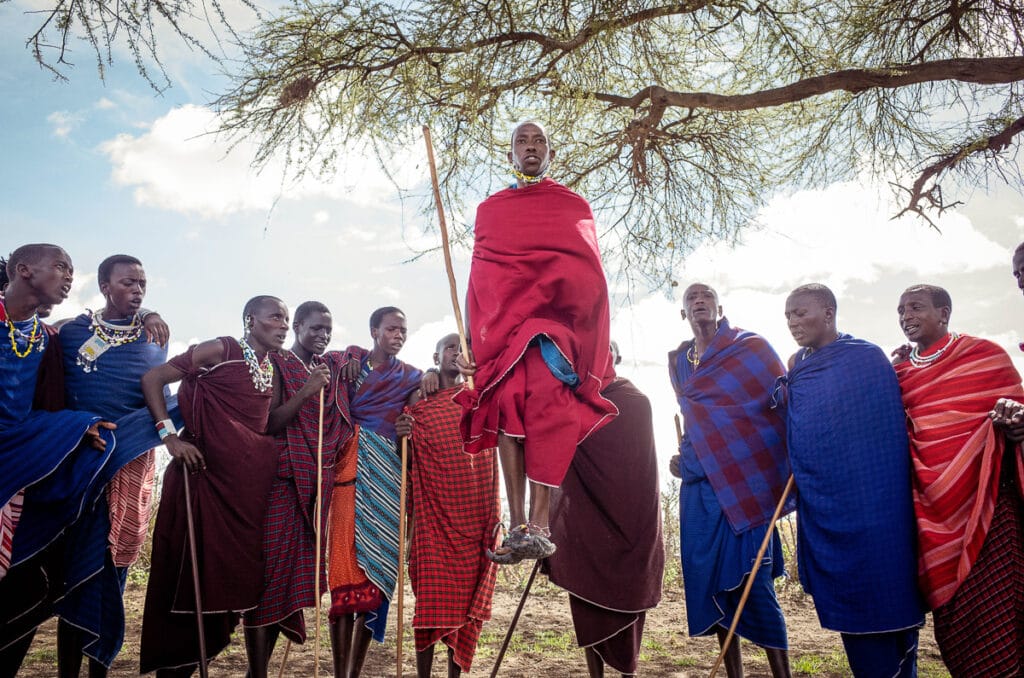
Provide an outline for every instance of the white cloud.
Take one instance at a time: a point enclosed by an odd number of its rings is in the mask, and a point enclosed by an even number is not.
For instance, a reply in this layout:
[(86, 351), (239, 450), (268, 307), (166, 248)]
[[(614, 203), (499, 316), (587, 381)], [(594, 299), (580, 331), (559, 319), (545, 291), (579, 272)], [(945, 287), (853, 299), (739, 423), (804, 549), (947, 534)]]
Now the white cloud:
[[(137, 135), (125, 133), (103, 143), (99, 149), (110, 158), (114, 183), (135, 187), (135, 199), (140, 204), (211, 218), (217, 218), (245, 210), (270, 210), (278, 200), (300, 200), (321, 197), (349, 202), (363, 207), (382, 207), (391, 205), (396, 195), (394, 184), (380, 169), (374, 156), (363, 146), (352, 145), (339, 161), (336, 176), (320, 179), (308, 174), (297, 179), (282, 158), (273, 158), (260, 172), (250, 166), (256, 155), (256, 143), (244, 139), (232, 147), (226, 139), (216, 134), (219, 124), (219, 117), (208, 108), (190, 104), (171, 110), (148, 126), (144, 132)], [(397, 180), (417, 181), (411, 149), (396, 159), (396, 166), (405, 168)]]
[(319, 210), (313, 214), (313, 222), (316, 224), (323, 224), (328, 222), (330, 218), (330, 214), (325, 210)]
[(702, 280), (730, 289), (743, 288), (786, 290), (807, 282), (823, 282), (840, 295), (852, 281), (875, 282), (888, 272), (909, 271), (924, 277), (942, 274), (973, 272), (1005, 265), (1006, 250), (979, 232), (964, 214), (950, 213), (936, 221), (941, 232), (910, 216), (893, 222), (889, 217), (899, 210), (883, 189), (852, 183), (838, 183), (820, 191), (807, 191), (773, 200), (758, 217), (762, 227), (748, 231), (735, 249), (724, 243), (700, 247), (688, 257), (680, 276), (680, 293), (689, 281)]
[(94, 108), (101, 110), (108, 110), (116, 108), (118, 105), (106, 97), (102, 97), (94, 104)]
[(72, 130), (76, 128), (81, 123), (83, 118), (80, 114), (67, 111), (56, 111), (47, 116), (47, 120), (52, 124), (52, 133), (55, 137), (62, 138), (67, 138)]

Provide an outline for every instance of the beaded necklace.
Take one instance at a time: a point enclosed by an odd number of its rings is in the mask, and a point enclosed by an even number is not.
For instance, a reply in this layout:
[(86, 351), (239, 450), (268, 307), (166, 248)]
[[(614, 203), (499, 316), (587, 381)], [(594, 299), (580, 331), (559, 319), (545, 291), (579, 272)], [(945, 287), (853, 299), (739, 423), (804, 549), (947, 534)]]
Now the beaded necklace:
[(92, 317), (89, 329), (93, 332), (93, 336), (80, 347), (75, 363), (82, 368), (84, 372), (89, 373), (97, 369), (96, 362), (99, 356), (108, 349), (128, 344), (137, 341), (142, 335), (143, 325), (138, 314), (133, 314), (130, 324), (126, 326), (115, 325), (103, 319), (103, 311), (92, 312)]
[(686, 356), (687, 361), (691, 364), (692, 368), (695, 370), (700, 366), (701, 362), (700, 356), (697, 355), (695, 351), (695, 341), (687, 351)]
[(18, 329), (10, 318), (6, 318), (6, 323), (8, 326), (8, 333), (13, 352), (17, 358), (22, 359), (26, 358), (31, 352), (34, 346), (37, 351), (43, 351), (43, 345), (42, 339), (43, 333), (39, 332), (40, 326), (38, 314), (34, 314), (32, 318), (33, 323), (32, 328), (27, 338), (26, 347), (24, 351), (19, 351), (17, 341), (17, 336), (26, 336)]
[(911, 351), (909, 358), (910, 362), (914, 367), (921, 368), (926, 367), (935, 362), (960, 336), (956, 333), (950, 333), (949, 338), (945, 345), (939, 349), (934, 353), (927, 356), (921, 356), (918, 346), (915, 346)]
[(243, 336), (239, 342), (242, 349), (244, 361), (248, 364), (251, 377), (255, 388), (261, 392), (265, 392), (272, 386), (274, 370), (273, 365), (269, 358), (269, 353), (263, 357), (262, 363), (258, 358), (255, 351)]
[(524, 174), (514, 167), (512, 169), (513, 175), (519, 180), (528, 185), (536, 184), (543, 180), (547, 174), (547, 168), (540, 174), (535, 176)]

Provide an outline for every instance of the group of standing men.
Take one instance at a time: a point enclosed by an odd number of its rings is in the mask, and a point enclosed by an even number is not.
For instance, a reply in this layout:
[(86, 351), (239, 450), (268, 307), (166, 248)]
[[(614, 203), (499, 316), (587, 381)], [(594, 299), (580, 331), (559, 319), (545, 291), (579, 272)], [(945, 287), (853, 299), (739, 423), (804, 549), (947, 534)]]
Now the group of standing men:
[[(183, 677), (223, 649), (242, 620), (250, 677), (265, 677), (278, 635), (305, 641), (304, 608), (317, 607), (316, 590), (328, 591), (335, 676), (359, 676), (371, 639), (382, 640), (402, 558), (399, 518), (400, 440), (411, 448), (413, 536), (410, 557), (418, 675), (429, 676), (436, 642), (447, 644), (449, 677), (469, 669), (493, 591), (495, 565), (543, 558), (550, 579), (566, 589), (590, 676), (603, 676), (605, 664), (626, 675), (636, 672), (645, 612), (660, 600), (663, 558), (650, 403), (632, 384), (615, 376), (606, 286), (590, 206), (545, 174), (555, 154), (541, 125), (529, 121), (514, 128), (508, 155), (517, 184), (486, 199), (478, 211), (466, 309), (473, 355), (462, 356), (456, 334), (439, 340), (432, 370), (423, 372), (397, 359), (408, 333), (403, 311), (384, 306), (369, 318), (373, 347), (327, 351), (333, 323), (327, 306), (311, 300), (290, 311), (277, 296), (255, 296), (242, 309), (243, 337), (207, 340), (166, 362), (167, 325), (141, 307), (146, 281), (140, 260), (120, 254), (101, 263), (98, 278), (107, 306), (54, 329), (40, 320), (67, 296), (74, 275), (70, 257), (56, 245), (25, 245), (11, 254), (0, 314), (10, 339), (0, 349), (0, 676), (15, 675), (40, 621), (60, 616), (59, 674), (78, 676), (83, 653), (90, 658), (90, 675), (103, 676), (124, 640), (122, 591), (127, 567), (140, 553), (152, 496), (154, 447), (162, 442), (171, 454), (156, 522), (142, 634), (141, 671)], [(670, 376), (684, 416), (685, 432), (671, 470), (683, 479), (680, 502), (683, 575), (691, 635), (725, 635), (746, 580), (755, 579), (736, 632), (766, 649), (773, 676), (789, 676), (785, 622), (771, 583), (783, 566), (778, 534), (760, 564), (753, 561), (778, 506), (798, 510), (799, 575), (825, 627), (839, 632), (857, 678), (916, 675), (917, 634), (927, 605), (934, 611), (939, 649), (954, 676), (1016, 675), (1021, 671), (1024, 562), (1021, 509), (1024, 391), (1006, 353), (990, 342), (947, 332), (952, 303), (944, 289), (913, 286), (899, 299), (900, 324), (911, 343), (888, 359), (879, 347), (837, 331), (835, 297), (824, 285), (804, 285), (790, 293), (784, 313), (799, 349), (786, 366), (762, 337), (729, 325), (714, 289), (698, 282), (684, 292), (683, 313), (695, 336), (670, 355)], [(513, 526), (498, 544), (497, 457), (501, 463)], [(743, 674), (738, 643), (725, 656), (729, 676)], [(1014, 255), (1015, 276), (1024, 281), (1023, 248)]]
[[(680, 499), (681, 551), (690, 635), (716, 634), (723, 641), (740, 604), (740, 591), (753, 572), (754, 581), (735, 633), (766, 649), (774, 678), (790, 676), (785, 623), (771, 580), (783, 573), (781, 543), (776, 533), (759, 567), (754, 562), (775, 507), (798, 511), (796, 556), (801, 584), (814, 601), (821, 626), (840, 633), (852, 672), (858, 678), (916, 677), (917, 639), (927, 609), (933, 612), (936, 639), (944, 662), (954, 678), (1021, 675), (1024, 670), (1024, 535), (1022, 527), (1024, 389), (1007, 353), (990, 341), (948, 331), (953, 301), (943, 288), (915, 284), (901, 295), (897, 309), (899, 324), (910, 343), (893, 352), (891, 361), (879, 347), (837, 330), (837, 299), (827, 287), (815, 283), (795, 288), (786, 301), (785, 319), (800, 350), (789, 359), (788, 370), (762, 337), (730, 326), (714, 289), (698, 282), (685, 290), (682, 315), (695, 334), (669, 355), (670, 376), (685, 420), (685, 433), (671, 470), (683, 480)], [(743, 675), (739, 645), (733, 644), (724, 659), (729, 678)], [(1013, 257), (1014, 274), (1024, 290), (1024, 243)], [(788, 478), (795, 484), (794, 497), (783, 499)]]
[[(440, 339), (433, 369), (424, 373), (396, 358), (406, 339), (406, 315), (396, 307), (379, 308), (369, 319), (373, 347), (327, 351), (332, 325), (329, 309), (315, 300), (298, 305), (292, 323), (286, 304), (274, 296), (256, 296), (243, 307), (243, 336), (205, 340), (165, 363), (168, 329), (159, 316), (141, 309), (147, 281), (140, 260), (120, 254), (100, 264), (99, 281), (108, 306), (55, 329), (41, 320), (68, 295), (73, 279), (72, 259), (57, 245), (27, 245), (14, 250), (5, 268), (10, 278), (0, 306), (11, 344), (2, 345), (0, 547), (0, 676), (16, 675), (38, 623), (55, 614), (61, 618), (60, 676), (78, 676), (83, 653), (93, 676), (104, 676), (124, 640), (123, 593), (126, 567), (138, 555), (148, 522), (153, 483), (153, 448), (163, 443), (175, 461), (166, 470), (153, 537), (139, 669), (167, 677), (189, 675), (224, 648), (242, 620), (250, 677), (264, 677), (278, 636), (305, 641), (303, 609), (317, 606), (316, 589), (328, 591), (335, 676), (359, 676), (371, 638), (382, 640), (401, 562), (399, 530), (400, 439), (411, 448), (413, 536), (410, 555), (418, 674), (429, 675), (435, 643), (447, 644), (449, 676), (469, 669), (482, 624), (489, 616), (496, 565), (546, 557), (549, 577), (569, 590), (572, 612), (591, 674), (603, 675), (605, 663), (624, 673), (635, 673), (645, 612), (660, 600), (663, 558), (657, 472), (649, 401), (634, 386), (615, 377), (609, 339), (607, 295), (590, 207), (580, 197), (544, 176), (553, 153), (541, 126), (527, 122), (513, 132), (509, 157), (518, 183), (481, 204), (467, 306), (475, 357), (460, 358), (456, 334)], [(500, 543), (497, 456), (501, 457), (513, 526)], [(612, 580), (602, 566), (611, 556), (640, 569), (628, 586)], [(476, 376), (476, 389), (464, 388), (462, 376)], [(612, 471), (629, 455), (629, 474)], [(291, 350), (283, 348), (290, 328), (296, 333)]]

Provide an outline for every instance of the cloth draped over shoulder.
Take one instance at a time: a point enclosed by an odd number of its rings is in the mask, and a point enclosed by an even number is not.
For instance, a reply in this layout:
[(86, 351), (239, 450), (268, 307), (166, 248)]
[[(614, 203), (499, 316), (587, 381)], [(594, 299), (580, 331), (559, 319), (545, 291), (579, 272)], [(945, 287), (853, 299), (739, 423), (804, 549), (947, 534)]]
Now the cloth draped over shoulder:
[(543, 563), (551, 581), (569, 592), (578, 645), (594, 648), (613, 669), (630, 675), (636, 671), (645, 611), (654, 608), (661, 600), (664, 558), (658, 473), (650, 404), (646, 396), (626, 379), (615, 379), (602, 393), (618, 407), (619, 416), (580, 444), (562, 486), (553, 490), (550, 510), (552, 538), (560, 547)]
[[(256, 609), (245, 615), (245, 626), (264, 626), (277, 623), (293, 642), (303, 643), (307, 636), (302, 608), (315, 607), (315, 522), (318, 434), (320, 422), (320, 398), (315, 395), (303, 402), (296, 415), (288, 424), (284, 433), (276, 438), (279, 455), (278, 469), (269, 500), (264, 536), (265, 572), (266, 587)], [(348, 424), (338, 411), (338, 389), (344, 389), (340, 379), (340, 365), (336, 351), (322, 357), (313, 355), (312, 364), (326, 364), (330, 370), (330, 381), (324, 390), (322, 457), (320, 591), (327, 591), (326, 565), (327, 521), (335, 465), (342, 442), (349, 434)], [(303, 361), (290, 350), (271, 355), (283, 388), (282, 404), (296, 396), (309, 379), (310, 373)]]
[[(189, 476), (208, 656), (212, 658), (228, 644), (239, 614), (256, 606), (264, 587), (263, 534), (267, 497), (277, 470), (277, 450), (273, 438), (265, 434), (272, 392), (256, 390), (237, 340), (222, 336), (223, 361), (209, 369), (193, 366), (194, 345), (169, 362), (184, 374), (177, 394), (186, 430), (179, 437), (195, 445), (204, 455), (206, 469)], [(184, 465), (172, 462), (166, 470), (153, 541), (152, 562), (144, 612), (139, 670), (144, 673), (160, 668), (196, 665), (199, 660), (193, 587), (184, 496)]]
[[(686, 437), (692, 445), (730, 526), (737, 533), (769, 523), (790, 474), (785, 442), (785, 407), (771, 408), (770, 401), (775, 381), (785, 373), (783, 364), (771, 346), (757, 334), (733, 327), (723, 318), (713, 339), (701, 357), (700, 368), (687, 377), (680, 373), (692, 342), (686, 342), (669, 355), (670, 377), (685, 420)], [(795, 497), (787, 502), (786, 513), (795, 508)]]
[(481, 203), (476, 214), (474, 249), (467, 291), (467, 311), (472, 348), (477, 366), (474, 390), (463, 389), (454, 398), (465, 408), (461, 428), (467, 451), (473, 453), (497, 446), (498, 421), (496, 388), (513, 369), (536, 337), (543, 335), (555, 345), (580, 381), (573, 391), (579, 404), (579, 443), (615, 416), (614, 406), (600, 394), (614, 376), (609, 359), (609, 314), (607, 286), (598, 248), (593, 215), (586, 200), (548, 177), (537, 184), (498, 192)]
[[(84, 634), (83, 653), (106, 665), (110, 665), (120, 649), (124, 633), (124, 612), (118, 567), (126, 567), (138, 557), (148, 530), (155, 466), (153, 449), (160, 443), (141, 391), (140, 379), (146, 371), (165, 362), (167, 350), (141, 336), (134, 341), (111, 347), (96, 360), (93, 371), (86, 372), (75, 362), (79, 347), (92, 337), (91, 317), (84, 314), (62, 326), (59, 336), (64, 363), (66, 402), (70, 409), (91, 411), (117, 424), (115, 456), (128, 460), (109, 481), (106, 492), (97, 501), (94, 531), (71, 549), (77, 562), (90, 561), (99, 574), (76, 588), (57, 604), (55, 613)], [(181, 425), (175, 398), (169, 398), (168, 407), (172, 420)]]
[(813, 596), (822, 627), (845, 633), (877, 633), (905, 629), (923, 624), (923, 609), (915, 578), (916, 536), (912, 507), (910, 459), (903, 408), (895, 372), (880, 347), (842, 333), (837, 340), (810, 353), (803, 349), (783, 383), (788, 383), (787, 441), (798, 494), (798, 563), (802, 585)]
[[(941, 356), (925, 367), (917, 368), (908, 361), (896, 366), (908, 419), (914, 475), (914, 500), (920, 548), (919, 563), (920, 586), (932, 608), (947, 603), (970, 573), (984, 543), (995, 509), (1006, 442), (1004, 433), (995, 428), (988, 414), (999, 398), (1024, 399), (1021, 378), (1005, 351), (991, 341), (969, 336), (959, 336)], [(1016, 455), (1017, 488), (1023, 487), (1024, 469), (1020, 455)]]
[[(358, 434), (357, 469), (355, 488), (355, 540), (357, 563), (369, 580), (382, 592), (383, 600), (377, 611), (368, 614), (366, 624), (377, 641), (383, 642), (390, 600), (396, 588), (399, 558), (399, 500), (401, 469), (401, 459), (397, 449), (394, 424), (410, 394), (418, 388), (422, 377), (421, 371), (391, 356), (388, 361), (374, 367), (358, 385), (350, 383), (344, 396), (339, 395), (343, 409), (347, 408)], [(342, 365), (354, 360), (366, 367), (370, 352), (358, 346), (350, 346), (343, 352)]]
[[(21, 514), (10, 544), (11, 580), (2, 582), (11, 589), (0, 590), (0, 648), (25, 635), (55, 611), (63, 616), (71, 607), (83, 613), (73, 620), (84, 632), (84, 652), (108, 666), (119, 650), (123, 636), (123, 617), (118, 580), (107, 558), (107, 538), (110, 526), (104, 489), (120, 470), (159, 442), (147, 412), (103, 417), (119, 425), (117, 434), (102, 428), (99, 433), (107, 445), (102, 452), (81, 443), (86, 429), (101, 418), (92, 413), (63, 410), (48, 412), (28, 410), (38, 387), (37, 378), (42, 352), (34, 350), (20, 360), (6, 346), (0, 349), (0, 421), (0, 504), (6, 504), (16, 495), (22, 495)], [(117, 605), (102, 604), (117, 597)], [(46, 341), (57, 341), (49, 332)]]
[(416, 600), (413, 622), (418, 652), (441, 640), (455, 650), (455, 661), (465, 671), (469, 672), (483, 622), (489, 620), (497, 568), (485, 555), (485, 550), (495, 547), (494, 528), (500, 520), (497, 459), (493, 450), (471, 457), (465, 453), (459, 430), (461, 408), (450, 399), (458, 387), (441, 390), (411, 407), (413, 419), (411, 485), (415, 506), (409, 565), (409, 576)]

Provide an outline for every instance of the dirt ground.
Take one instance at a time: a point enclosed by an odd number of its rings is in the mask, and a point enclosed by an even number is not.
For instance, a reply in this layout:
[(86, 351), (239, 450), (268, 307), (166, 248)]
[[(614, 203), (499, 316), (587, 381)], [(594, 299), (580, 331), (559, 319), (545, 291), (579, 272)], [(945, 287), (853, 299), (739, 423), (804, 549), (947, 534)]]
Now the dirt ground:
[[(499, 676), (528, 676), (583, 677), (587, 675), (582, 651), (576, 647), (566, 594), (539, 575), (528, 599), (517, 630), (501, 668)], [(638, 675), (677, 678), (707, 676), (717, 655), (717, 644), (712, 638), (689, 638), (685, 632), (685, 614), (680, 581), (667, 583), (661, 605), (648, 614)], [(782, 579), (779, 591), (788, 626), (794, 676), (850, 677), (838, 635), (820, 629), (810, 598), (803, 594), (796, 583)], [(526, 564), (504, 570), (499, 578), (491, 622), (486, 623), (471, 675), (489, 675), (530, 569)], [(109, 675), (122, 678), (137, 675), (139, 643), (144, 583), (131, 579), (126, 594), (128, 622), (124, 647)], [(19, 676), (48, 677), (56, 675), (56, 626), (52, 620), (41, 628)], [(395, 616), (393, 606), (387, 643), (371, 645), (363, 675), (372, 678), (396, 675)], [(245, 654), (240, 635), (210, 666), (210, 678), (245, 676)], [(922, 631), (919, 661), (921, 678), (947, 678), (929, 625)], [(313, 633), (306, 645), (291, 647), (284, 676), (313, 676)], [(413, 598), (407, 587), (403, 660), (403, 675), (415, 676), (411, 622)], [(764, 653), (744, 642), (745, 669), (748, 676), (770, 676)], [(320, 676), (331, 676), (330, 652), (324, 613), (321, 618)], [(277, 676), (285, 646), (280, 642), (271, 661), (271, 676)], [(445, 676), (443, 651), (436, 652), (434, 676)], [(312, 630), (312, 613), (307, 620)]]

